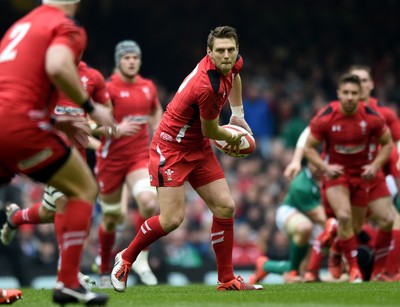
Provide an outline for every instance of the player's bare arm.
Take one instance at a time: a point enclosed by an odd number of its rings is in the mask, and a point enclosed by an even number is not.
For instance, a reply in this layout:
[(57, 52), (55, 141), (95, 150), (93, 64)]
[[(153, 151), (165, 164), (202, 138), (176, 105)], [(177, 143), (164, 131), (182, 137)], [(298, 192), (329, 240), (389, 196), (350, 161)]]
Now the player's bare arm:
[(55, 46), (50, 46), (46, 53), (45, 68), (48, 75), (53, 84), (61, 91), (65, 93), (69, 98), (78, 104), (84, 103), (88, 98), (88, 94), (82, 86), (79, 77), (73, 53), (69, 48), (63, 45), (53, 45)]
[(324, 160), (321, 157), (317, 150), (317, 148), (323, 143), (317, 139), (311, 134), (307, 138), (306, 144), (304, 150), (304, 154), (308, 161), (315, 165), (319, 170), (323, 171), (328, 178), (336, 178), (343, 174), (344, 172), (343, 166), (335, 164), (326, 164)]
[(309, 134), (310, 134), (310, 129), (308, 125), (303, 131), (299, 137), (298, 141), (297, 141), (293, 156), (291, 161), (287, 166), (284, 171), (284, 175), (286, 179), (291, 180), (293, 180), (300, 171), (301, 169), (301, 162), (303, 158), (304, 154), (304, 147)]
[(378, 140), (381, 145), (381, 147), (377, 155), (374, 160), (370, 164), (366, 165), (363, 166), (363, 173), (361, 174), (362, 178), (369, 180), (373, 179), (376, 175), (378, 171), (384, 164), (388, 159), (390, 155), (393, 146), (393, 142), (389, 129), (387, 129), (385, 133), (380, 137), (379, 136)]
[(149, 119), (149, 126), (154, 134), (161, 120), (163, 112), (161, 105), (158, 105), (154, 111), (150, 114)]
[(232, 112), (232, 113), (229, 124), (237, 125), (238, 126), (242, 127), (247, 130), (252, 135), (252, 131), (250, 127), (247, 123), (244, 118), (244, 112), (242, 100), (242, 83), (240, 75), (239, 74), (234, 77), (235, 78), (232, 89), (230, 93), (228, 98)]
[(241, 137), (246, 135), (248, 133), (242, 132), (231, 132), (218, 125), (219, 117), (218, 117), (212, 121), (201, 118), (201, 123), (203, 136), (210, 139), (219, 140), (223, 140), (227, 142), (227, 148), (226, 148), (229, 152), (234, 151), (239, 152), (239, 146)]
[(99, 104), (92, 105), (88, 100), (88, 92), (82, 87), (72, 51), (67, 47), (63, 45), (55, 45), (48, 48), (46, 54), (45, 69), (51, 81), (57, 88), (63, 92), (73, 101), (80, 105), (90, 114), (91, 118), (99, 124), (112, 127), (115, 131), (113, 120), (109, 109)]

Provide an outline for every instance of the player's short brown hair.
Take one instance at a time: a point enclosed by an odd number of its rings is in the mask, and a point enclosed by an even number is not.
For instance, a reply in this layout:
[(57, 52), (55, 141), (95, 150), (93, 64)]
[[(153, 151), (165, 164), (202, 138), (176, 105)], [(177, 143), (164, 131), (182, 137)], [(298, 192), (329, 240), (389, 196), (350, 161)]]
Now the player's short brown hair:
[(344, 73), (340, 78), (338, 83), (338, 87), (339, 87), (343, 84), (348, 83), (356, 84), (357, 86), (361, 88), (361, 82), (360, 78), (356, 75), (349, 73)]
[(211, 49), (213, 48), (213, 45), (216, 38), (225, 38), (234, 39), (237, 47), (239, 45), (238, 36), (238, 35), (235, 28), (228, 26), (219, 26), (212, 30), (211, 30), (207, 40), (207, 47)]

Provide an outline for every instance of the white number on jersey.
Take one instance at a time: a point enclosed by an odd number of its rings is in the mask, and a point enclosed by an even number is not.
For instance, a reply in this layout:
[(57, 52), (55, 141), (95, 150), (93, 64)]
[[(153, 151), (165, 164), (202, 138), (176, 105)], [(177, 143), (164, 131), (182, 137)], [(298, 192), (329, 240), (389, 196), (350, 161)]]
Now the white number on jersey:
[(0, 54), (0, 63), (14, 60), (17, 54), (16, 46), (17, 48), (17, 46), (25, 36), (29, 30), (31, 26), (31, 23), (24, 23), (20, 24), (17, 24), (13, 29), (10, 34), (9, 40), (10, 40), (8, 44)]

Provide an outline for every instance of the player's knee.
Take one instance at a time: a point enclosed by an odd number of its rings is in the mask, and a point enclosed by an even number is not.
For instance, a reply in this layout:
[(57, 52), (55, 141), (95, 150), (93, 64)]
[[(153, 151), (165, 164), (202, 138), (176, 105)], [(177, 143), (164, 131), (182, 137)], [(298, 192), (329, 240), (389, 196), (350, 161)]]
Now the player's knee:
[(214, 208), (213, 212), (215, 216), (217, 216), (221, 218), (230, 218), (234, 216), (235, 208), (235, 204), (232, 198), (228, 198), (214, 204), (212, 207)]
[(378, 220), (378, 224), (380, 229), (385, 230), (391, 230), (393, 228), (394, 222), (394, 216), (392, 215), (388, 215)]
[(117, 225), (120, 218), (120, 215), (114, 214), (104, 214), (103, 217), (103, 226), (105, 230), (105, 231), (110, 232), (114, 231), (116, 229), (116, 225)]
[(342, 212), (343, 213), (339, 213), (337, 217), (338, 223), (340, 226), (345, 227), (351, 226), (351, 218), (350, 213)]
[(176, 229), (182, 224), (184, 217), (178, 215), (165, 218), (161, 215), (160, 216), (160, 222), (163, 229), (166, 233), (168, 233)]
[(158, 208), (156, 195), (151, 192), (143, 192), (138, 195), (138, 197), (137, 201), (140, 212), (141, 215), (146, 219), (152, 216), (156, 213)]

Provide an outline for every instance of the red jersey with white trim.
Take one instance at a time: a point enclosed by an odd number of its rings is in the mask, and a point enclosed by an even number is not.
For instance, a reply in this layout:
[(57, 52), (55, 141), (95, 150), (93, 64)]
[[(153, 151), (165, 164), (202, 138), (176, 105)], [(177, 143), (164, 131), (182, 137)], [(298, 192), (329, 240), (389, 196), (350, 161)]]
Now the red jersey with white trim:
[(51, 104), (58, 96), (45, 71), (45, 57), (47, 49), (54, 45), (65, 45), (72, 51), (77, 64), (86, 45), (86, 34), (83, 28), (77, 25), (74, 20), (57, 8), (45, 5), (41, 5), (11, 26), (2, 39), (0, 45), (0, 114), (6, 117), (11, 113), (26, 113), (30, 110), (36, 110), (46, 115)]
[(124, 136), (120, 138), (102, 138), (102, 144), (97, 153), (97, 156), (113, 160), (117, 160), (134, 155), (149, 150), (150, 137), (148, 121), (148, 118), (160, 105), (155, 84), (150, 80), (137, 75), (134, 83), (127, 83), (122, 80), (118, 74), (113, 74), (107, 84), (108, 91), (113, 104), (114, 117), (117, 123), (120, 123), (124, 118), (128, 118), (133, 121), (137, 122), (141, 124), (141, 130), (137, 133), (131, 136)]
[(369, 154), (369, 148), (372, 138), (378, 138), (386, 132), (387, 127), (384, 120), (380, 115), (364, 104), (359, 104), (355, 113), (351, 115), (344, 115), (341, 110), (340, 103), (332, 102), (318, 113), (312, 120), (310, 124), (311, 133), (317, 139), (324, 142), (324, 155), (329, 164), (338, 164), (343, 166), (347, 174), (360, 174), (362, 171), (361, 166), (371, 163), (371, 158)]
[(226, 75), (221, 74), (214, 65), (209, 56), (205, 56), (185, 79), (172, 100), (168, 105), (158, 128), (154, 135), (162, 140), (168, 142), (183, 149), (196, 149), (204, 147), (204, 143), (209, 142), (209, 139), (204, 137), (202, 133), (200, 117), (208, 120), (212, 120), (218, 117), (222, 108), (226, 102), (232, 88), (235, 76), (239, 73), (243, 66), (243, 60), (241, 56), (238, 57), (232, 71)]
[[(84, 61), (80, 61), (78, 65), (78, 71), (82, 85), (86, 89), (88, 93), (90, 98), (97, 103), (104, 104), (111, 98), (107, 90), (105, 80), (101, 73), (97, 70), (93, 68), (88, 66)], [(53, 113), (56, 115), (75, 115), (86, 116), (85, 111), (75, 103), (68, 97), (64, 93), (60, 93), (59, 98), (56, 103), (56, 105), (53, 109)]]

